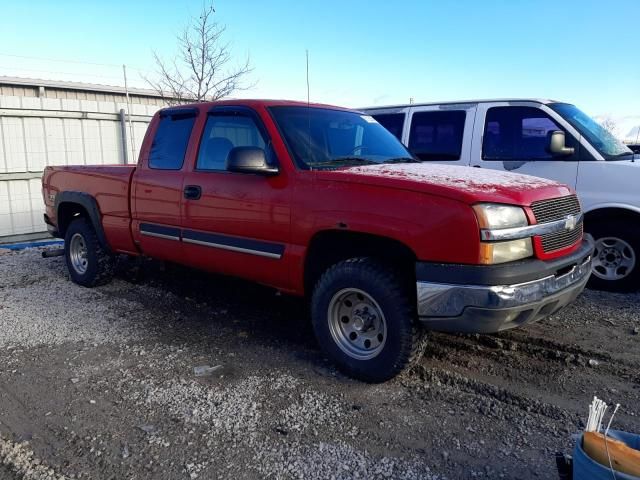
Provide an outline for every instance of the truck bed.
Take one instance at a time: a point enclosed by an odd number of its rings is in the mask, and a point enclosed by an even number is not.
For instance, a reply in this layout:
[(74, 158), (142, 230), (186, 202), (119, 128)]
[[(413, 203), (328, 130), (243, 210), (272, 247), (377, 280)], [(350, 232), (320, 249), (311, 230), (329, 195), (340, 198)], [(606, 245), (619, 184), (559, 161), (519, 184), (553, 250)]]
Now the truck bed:
[(90, 195), (96, 200), (109, 243), (116, 250), (128, 251), (132, 247), (130, 231), (131, 214), (130, 195), (131, 181), (136, 165), (103, 165), (101, 166), (54, 166), (46, 167), (43, 176), (43, 194), (47, 214), (53, 223), (57, 224), (55, 204), (55, 197), (60, 192), (82, 192)]

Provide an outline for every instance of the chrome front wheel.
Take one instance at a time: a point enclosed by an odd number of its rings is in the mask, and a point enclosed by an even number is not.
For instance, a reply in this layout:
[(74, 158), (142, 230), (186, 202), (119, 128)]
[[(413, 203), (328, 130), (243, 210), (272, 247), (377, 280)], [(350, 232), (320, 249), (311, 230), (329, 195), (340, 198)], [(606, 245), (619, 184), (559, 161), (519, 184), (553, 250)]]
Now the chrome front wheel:
[(334, 294), (329, 304), (328, 311), (328, 320), (330, 333), (337, 346), (346, 354), (352, 358), (359, 360), (367, 360), (376, 357), (384, 348), (387, 336), (387, 323), (383, 311), (375, 300), (364, 291), (356, 288), (345, 288)]

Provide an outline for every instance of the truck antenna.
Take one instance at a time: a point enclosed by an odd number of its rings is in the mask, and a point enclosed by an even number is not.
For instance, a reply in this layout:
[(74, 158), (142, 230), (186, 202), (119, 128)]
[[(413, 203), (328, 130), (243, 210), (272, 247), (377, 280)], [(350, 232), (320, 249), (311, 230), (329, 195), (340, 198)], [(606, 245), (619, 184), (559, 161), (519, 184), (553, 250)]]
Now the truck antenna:
[(309, 69), (309, 51), (307, 48), (306, 53), (306, 76), (307, 96), (307, 100), (308, 108), (310, 105), (310, 98)]
[[(307, 97), (307, 113), (308, 121), (307, 144), (307, 155), (311, 161), (311, 130), (310, 107), (310, 94), (309, 71), (309, 51), (310, 50), (306, 49), (306, 75)], [(313, 168), (311, 165), (311, 169)]]

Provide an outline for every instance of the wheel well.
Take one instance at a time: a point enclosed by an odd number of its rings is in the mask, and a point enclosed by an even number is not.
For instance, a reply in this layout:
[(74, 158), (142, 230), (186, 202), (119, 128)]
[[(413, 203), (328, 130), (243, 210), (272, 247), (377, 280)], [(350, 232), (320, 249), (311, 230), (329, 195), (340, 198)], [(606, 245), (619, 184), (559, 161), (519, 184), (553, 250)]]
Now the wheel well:
[(585, 214), (585, 230), (589, 231), (590, 225), (606, 220), (623, 220), (640, 222), (640, 213), (621, 208), (609, 207), (611, 208), (604, 208), (591, 211)]
[(85, 218), (91, 220), (87, 210), (82, 206), (76, 203), (68, 202), (64, 202), (59, 205), (57, 213), (57, 225), (60, 235), (64, 238), (67, 228), (75, 218)]
[(397, 270), (410, 281), (415, 281), (415, 265), (416, 257), (414, 252), (402, 242), (386, 237), (363, 233), (334, 230), (318, 232), (310, 242), (305, 260), (304, 278), (305, 292), (310, 293), (321, 275), (331, 266), (343, 260), (356, 257), (374, 257), (390, 265)]

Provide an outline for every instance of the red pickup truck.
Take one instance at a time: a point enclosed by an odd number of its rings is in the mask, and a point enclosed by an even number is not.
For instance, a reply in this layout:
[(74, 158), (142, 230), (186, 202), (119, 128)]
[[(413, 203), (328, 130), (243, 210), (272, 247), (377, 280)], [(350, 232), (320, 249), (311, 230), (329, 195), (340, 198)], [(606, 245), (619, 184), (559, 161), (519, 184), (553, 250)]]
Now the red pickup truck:
[(109, 280), (115, 254), (151, 257), (255, 281), (310, 300), (313, 327), (321, 348), (345, 372), (364, 381), (377, 382), (392, 378), (422, 353), (424, 331), (495, 332), (542, 319), (568, 304), (582, 291), (589, 276), (593, 241), (582, 233), (582, 212), (574, 191), (553, 181), (503, 172), (420, 163), (409, 154), (405, 147), (370, 116), (338, 107), (283, 101), (237, 100), (166, 108), (157, 113), (148, 128), (137, 165), (47, 167), (43, 177), (43, 195), (46, 206), (45, 220), (52, 235), (65, 239), (66, 262), (72, 281), (91, 288)]

